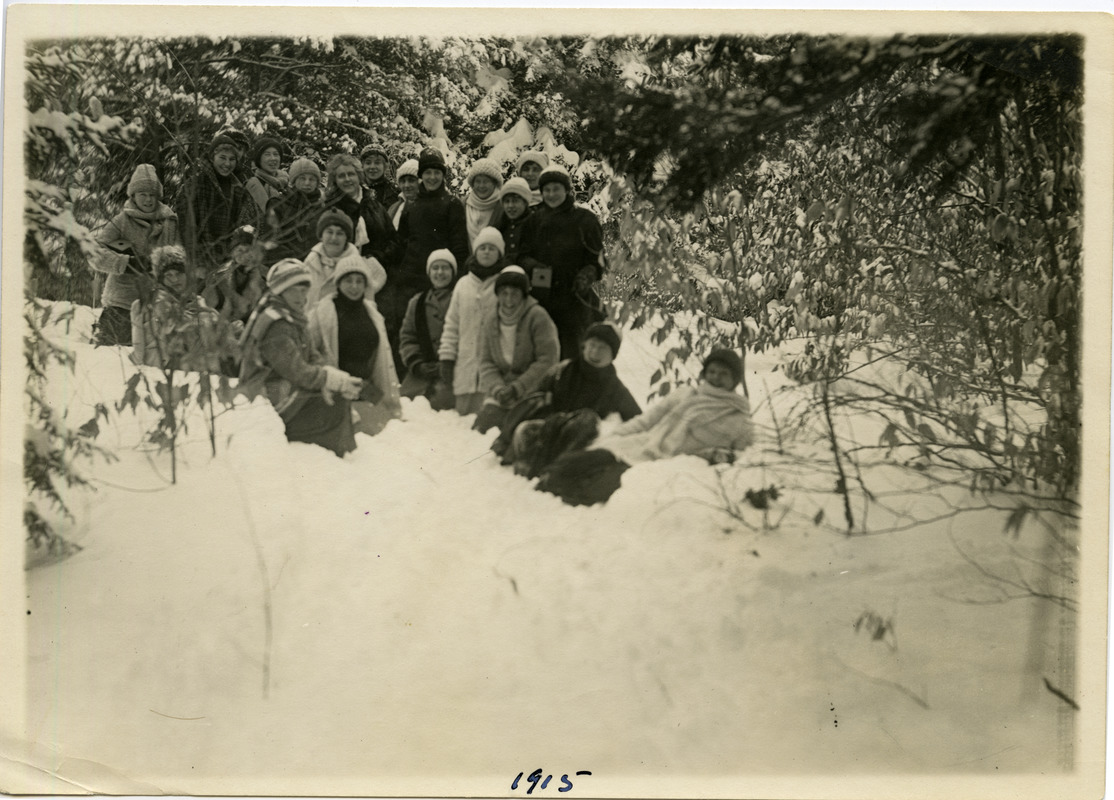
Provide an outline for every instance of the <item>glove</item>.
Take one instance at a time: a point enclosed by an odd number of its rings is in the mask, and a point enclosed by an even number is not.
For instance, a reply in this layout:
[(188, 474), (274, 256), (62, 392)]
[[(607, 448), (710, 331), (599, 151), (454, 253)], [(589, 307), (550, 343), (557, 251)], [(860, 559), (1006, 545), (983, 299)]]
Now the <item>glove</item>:
[(441, 365), (436, 362), (423, 362), (411, 365), (411, 371), (415, 376), (428, 381), (435, 380), (439, 378), (441, 374)]
[(454, 380), (455, 361), (443, 360), (439, 362), (439, 371), (441, 379), (444, 383), (452, 388)]
[(510, 405), (517, 399), (518, 391), (516, 387), (512, 384), (500, 388), (494, 391), (492, 397), (502, 406), (506, 407)]
[(324, 366), (326, 376), (325, 391), (329, 393), (339, 393), (344, 397), (350, 400), (356, 399), (359, 395), (362, 385), (362, 380), (352, 376), (342, 370), (329, 366)]
[(577, 273), (574, 280), (574, 291), (579, 294), (586, 295), (591, 289), (592, 285), (598, 278), (596, 268), (591, 265), (585, 265)]

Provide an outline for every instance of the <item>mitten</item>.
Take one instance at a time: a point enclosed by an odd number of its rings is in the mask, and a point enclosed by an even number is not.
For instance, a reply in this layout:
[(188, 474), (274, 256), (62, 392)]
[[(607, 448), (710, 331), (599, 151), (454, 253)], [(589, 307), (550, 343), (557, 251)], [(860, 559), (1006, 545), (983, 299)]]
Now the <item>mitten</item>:
[(343, 396), (351, 400), (358, 397), (362, 385), (362, 381), (337, 368), (329, 366), (324, 366), (326, 377), (325, 390), (332, 393), (338, 392)]
[(439, 378), (441, 373), (440, 364), (436, 362), (424, 362), (413, 365), (412, 370), (418, 377), (424, 380), (435, 380)]
[(450, 387), (452, 387), (454, 381), (455, 361), (443, 360), (439, 362), (439, 369), (441, 380)]

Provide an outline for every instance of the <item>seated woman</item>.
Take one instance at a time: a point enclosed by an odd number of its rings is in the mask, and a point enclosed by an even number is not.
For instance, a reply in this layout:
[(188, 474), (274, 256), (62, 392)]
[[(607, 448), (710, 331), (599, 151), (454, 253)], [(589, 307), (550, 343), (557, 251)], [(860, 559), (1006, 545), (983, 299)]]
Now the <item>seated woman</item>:
[(748, 399), (735, 391), (743, 376), (742, 360), (731, 350), (715, 349), (704, 360), (700, 384), (696, 387), (682, 387), (640, 415), (622, 424), (607, 436), (597, 438), (588, 449), (565, 452), (542, 470), (537, 488), (560, 496), (567, 504), (578, 505), (605, 501), (620, 486), (620, 477), (632, 464), (680, 455), (698, 455), (714, 464), (734, 461), (734, 451), (746, 448), (754, 441)]
[(530, 294), (529, 280), (523, 268), (511, 265), (503, 269), (495, 279), (496, 310), (481, 323), (480, 388), (486, 397), (473, 427), (482, 433), (495, 426), (501, 426), (507, 412), (524, 396), (535, 390), (545, 373), (558, 362), (559, 344), (556, 327), (550, 317)]
[(311, 340), (314, 346), (322, 355), (325, 363), (362, 380), (362, 389), (352, 407), (360, 417), (355, 430), (372, 435), (379, 433), (389, 420), (401, 417), (398, 381), (388, 343), (384, 320), (371, 297), (376, 289), (367, 261), (357, 253), (352, 253), (337, 264), (335, 275), (335, 293), (321, 299), (310, 312), (308, 322)]
[(580, 352), (577, 358), (563, 361), (546, 374), (535, 393), (526, 397), (510, 412), (499, 436), (492, 446), (504, 465), (515, 463), (516, 472), (531, 477), (537, 476), (535, 462), (546, 463), (553, 459), (545, 454), (559, 442), (566, 423), (581, 409), (591, 409), (600, 420), (617, 413), (625, 422), (641, 413), (640, 407), (617, 375), (613, 362), (621, 343), (620, 330), (608, 323), (597, 323), (587, 330), (582, 340)]
[(311, 277), (302, 262), (295, 259), (285, 259), (272, 266), (267, 276), (267, 290), (249, 320), (241, 338), (242, 358), (238, 391), (252, 397), (263, 391), (284, 422), (287, 440), (319, 444), (339, 456), (356, 449), (350, 402), (360, 395), (363, 381), (325, 363), (310, 341), (305, 312)]

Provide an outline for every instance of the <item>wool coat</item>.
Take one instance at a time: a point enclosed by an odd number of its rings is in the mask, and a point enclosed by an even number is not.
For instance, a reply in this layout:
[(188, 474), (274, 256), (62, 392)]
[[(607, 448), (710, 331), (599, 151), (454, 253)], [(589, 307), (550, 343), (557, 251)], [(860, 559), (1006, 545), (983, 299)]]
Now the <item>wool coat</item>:
[[(325, 197), (324, 208), (336, 208), (346, 214), (351, 220), (356, 234), (354, 243), (359, 249), (362, 256), (375, 258), (389, 270), (397, 263), (400, 251), (400, 245), (396, 231), (386, 209), (369, 189), (363, 188), (360, 200), (337, 190)], [(359, 232), (361, 220), (367, 238), (367, 242), (360, 242)]]
[(271, 200), (268, 207), (267, 237), (273, 246), (267, 250), (264, 263), (269, 266), (285, 258), (304, 260), (309, 252), (319, 240), (316, 231), (317, 222), (324, 209), (322, 195), (318, 192), (311, 196), (291, 187), (282, 197)]
[(465, 207), (459, 199), (450, 194), (444, 185), (430, 193), (423, 184), (419, 189), (419, 197), (405, 206), (400, 221), (398, 234), (405, 250), (397, 274), (397, 282), (405, 296), (404, 302), (430, 285), (426, 270), (428, 255), (436, 249), (450, 249), (459, 265), (465, 264), (470, 252)]
[[(102, 305), (128, 309), (139, 296), (138, 281), (142, 279), (139, 272), (150, 274), (149, 254), (157, 247), (178, 243), (178, 217), (169, 206), (160, 202), (152, 214), (143, 214), (129, 198), (123, 210), (99, 231), (96, 237), (98, 243), (102, 246), (90, 263), (93, 270), (108, 275), (102, 295)], [(133, 256), (118, 251), (129, 248)]]
[[(404, 317), (399, 336), (401, 358), (408, 371), (402, 383), (403, 396), (414, 397), (425, 392), (435, 380), (424, 379), (415, 374), (415, 367), (424, 363), (436, 364), (439, 360), (439, 346), (453, 292), (447, 287), (441, 289), (430, 289), (411, 298)], [(419, 306), (423, 308), (424, 326), (419, 324)]]
[(179, 197), (177, 211), (182, 227), (182, 237), (193, 266), (202, 270), (206, 275), (218, 269), (230, 256), (230, 237), (238, 223), (246, 194), (244, 187), (239, 178), (233, 174), (224, 179), (219, 178), (211, 162), (206, 159), (199, 162)]
[(455, 285), (446, 316), (438, 350), (440, 360), (455, 362), (452, 391), (454, 395), (466, 395), (480, 392), (480, 365), (482, 324), (485, 318), (494, 311), (496, 304), (494, 285), (497, 274), (484, 279), (470, 271)]
[(481, 324), (480, 390), (488, 395), (505, 386), (513, 386), (519, 398), (535, 390), (548, 370), (557, 363), (559, 348), (556, 325), (534, 298), (526, 297), (526, 307), (516, 324), (513, 357), (508, 361), (501, 346), (500, 315), (497, 308), (488, 314)]

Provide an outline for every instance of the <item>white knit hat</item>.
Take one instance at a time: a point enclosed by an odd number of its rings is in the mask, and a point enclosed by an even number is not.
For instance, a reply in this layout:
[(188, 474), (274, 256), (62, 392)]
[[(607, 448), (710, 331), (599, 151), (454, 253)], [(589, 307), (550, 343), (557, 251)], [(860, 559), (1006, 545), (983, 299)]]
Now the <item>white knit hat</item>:
[(396, 182), (400, 180), (402, 176), (409, 176), (418, 177), (418, 163), (417, 159), (408, 159), (400, 166), (396, 172)]
[(490, 244), (495, 246), (502, 257), (505, 253), (506, 249), (504, 238), (499, 230), (491, 226), (487, 226), (479, 231), (472, 243), (472, 249), (474, 253), (482, 244)]
[(531, 162), (537, 163), (540, 167), (544, 168), (549, 165), (549, 159), (544, 152), (537, 151), (526, 151), (520, 155), (516, 161), (516, 165), (515, 170), (516, 174), (520, 172), (524, 163)]
[(301, 283), (312, 284), (310, 273), (302, 261), (292, 258), (287, 258), (279, 261), (272, 266), (267, 274), (266, 281), (269, 290), (276, 295), (280, 295), (286, 290)]
[(517, 176), (507, 181), (503, 186), (500, 192), (500, 200), (510, 195), (515, 195), (519, 196), (529, 204), (533, 199), (533, 195), (528, 183), (524, 178)]
[(427, 259), (426, 271), (429, 276), (432, 265), (438, 261), (445, 261), (451, 265), (454, 277), (456, 275), (458, 268), (457, 260), (452, 252), (447, 249), (438, 249), (431, 252)]
[(487, 158), (481, 158), (473, 162), (467, 174), (467, 182), (470, 186), (474, 178), (480, 175), (488, 177), (495, 183), (497, 188), (503, 186), (503, 177), (498, 164), (492, 160)]
[(127, 187), (127, 194), (129, 198), (134, 196), (138, 192), (144, 192), (154, 194), (160, 201), (163, 196), (163, 187), (157, 176), (154, 166), (147, 164), (139, 164), (134, 171)]

